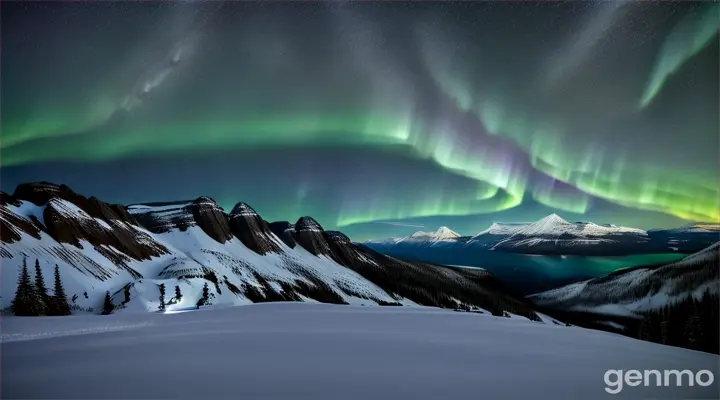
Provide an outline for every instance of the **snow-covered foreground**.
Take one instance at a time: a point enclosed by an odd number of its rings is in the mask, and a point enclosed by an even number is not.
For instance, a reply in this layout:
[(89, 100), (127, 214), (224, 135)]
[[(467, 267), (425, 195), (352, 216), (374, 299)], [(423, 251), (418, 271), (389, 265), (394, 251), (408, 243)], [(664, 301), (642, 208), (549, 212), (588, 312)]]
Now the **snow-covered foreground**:
[[(582, 399), (614, 397), (605, 391), (604, 373), (607, 369), (711, 370), (717, 379), (719, 356), (635, 340), (610, 333), (529, 321), (521, 318), (505, 318), (420, 307), (370, 307), (291, 303), (269, 303), (168, 314), (121, 314), (117, 315), (32, 318), (3, 317), (2, 369), (2, 393), (4, 398), (138, 398), (329, 399), (456, 399), (460, 398), (517, 399)], [(616, 398), (718, 398), (717, 381), (711, 387), (631, 387), (626, 384)]]

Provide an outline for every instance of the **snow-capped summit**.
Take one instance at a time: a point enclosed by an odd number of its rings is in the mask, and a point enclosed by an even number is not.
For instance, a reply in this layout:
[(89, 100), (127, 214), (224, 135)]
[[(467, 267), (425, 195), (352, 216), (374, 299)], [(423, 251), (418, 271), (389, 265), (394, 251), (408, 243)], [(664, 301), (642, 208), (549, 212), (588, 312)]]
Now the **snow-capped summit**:
[(248, 204), (243, 202), (238, 202), (232, 209), (230, 213), (231, 216), (254, 216), (258, 215), (256, 211)]
[(410, 235), (402, 237), (392, 237), (381, 240), (369, 240), (364, 243), (371, 244), (376, 244), (393, 245), (401, 243), (408, 244), (431, 245), (438, 243), (452, 243), (463, 236), (458, 233), (445, 226), (442, 226), (435, 231), (418, 231)]
[(569, 222), (558, 215), (554, 213), (534, 222), (512, 232), (512, 236), (533, 237), (558, 237), (562, 236), (585, 237), (593, 237), (617, 234), (634, 234), (644, 236), (648, 235), (644, 230), (607, 224), (602, 225), (591, 222)]
[(553, 213), (514, 232), (513, 235), (524, 236), (559, 236), (565, 234), (575, 235), (578, 230), (576, 225), (565, 220), (556, 214)]
[(538, 251), (544, 254), (558, 252), (565, 254), (572, 248), (577, 249), (586, 248), (590, 246), (614, 246), (622, 242), (633, 246), (648, 240), (647, 232), (639, 229), (622, 227), (613, 225), (601, 225), (591, 222), (569, 222), (554, 213), (535, 222), (522, 227), (494, 245), (491, 250), (519, 251), (532, 253)]
[(437, 230), (433, 232), (418, 231), (407, 237), (402, 240), (409, 240), (431, 242), (435, 242), (453, 240), (462, 236), (444, 225)]
[(454, 231), (452, 231), (449, 227), (443, 226), (434, 232), (418, 231), (409, 236), (412, 238), (433, 239), (440, 240), (451, 239), (456, 238), (462, 236)]

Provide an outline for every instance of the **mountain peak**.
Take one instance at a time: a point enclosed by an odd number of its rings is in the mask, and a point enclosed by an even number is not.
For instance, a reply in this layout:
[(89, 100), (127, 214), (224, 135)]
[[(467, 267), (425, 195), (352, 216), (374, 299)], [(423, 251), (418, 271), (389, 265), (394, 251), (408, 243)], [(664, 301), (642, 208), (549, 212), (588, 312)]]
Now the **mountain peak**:
[(230, 213), (231, 216), (254, 216), (259, 214), (255, 211), (252, 207), (246, 203), (242, 202), (238, 202), (232, 209)]
[(212, 198), (205, 196), (201, 196), (196, 199), (192, 201), (192, 203), (197, 204), (206, 204), (217, 205), (217, 204)]
[(445, 226), (443, 226), (434, 232), (418, 231), (414, 233), (407, 238), (418, 240), (423, 240), (440, 241), (453, 239), (461, 237), (461, 235)]
[(537, 221), (538, 222), (542, 221), (564, 223), (569, 223), (557, 214), (553, 213)]
[(322, 226), (313, 218), (309, 216), (306, 216), (299, 218), (295, 225), (296, 231), (323, 231)]
[(456, 232), (445, 226), (441, 226), (435, 233), (436, 238), (437, 237), (448, 238), (460, 237), (461, 235)]

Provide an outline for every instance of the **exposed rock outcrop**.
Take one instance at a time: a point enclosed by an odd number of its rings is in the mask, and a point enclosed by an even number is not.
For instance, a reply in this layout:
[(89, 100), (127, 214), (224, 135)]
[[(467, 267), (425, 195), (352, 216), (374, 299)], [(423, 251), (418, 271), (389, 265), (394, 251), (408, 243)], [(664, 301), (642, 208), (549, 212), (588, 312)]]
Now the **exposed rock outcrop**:
[(298, 219), (295, 225), (295, 239), (297, 243), (313, 255), (325, 255), (330, 254), (330, 247), (324, 236), (324, 231), (321, 225), (311, 217), (307, 216)]
[(246, 203), (240, 202), (235, 205), (228, 216), (230, 228), (233, 235), (249, 248), (259, 254), (264, 254), (274, 252), (280, 252), (280, 248), (273, 238), (273, 235), (266, 221), (261, 218), (255, 210)]
[(228, 218), (223, 209), (212, 199), (208, 197), (202, 196), (192, 202), (185, 207), (192, 215), (195, 223), (208, 235), (220, 243), (225, 243), (233, 237), (228, 221)]
[(268, 223), (270, 230), (288, 246), (294, 249), (297, 244), (295, 237), (295, 230), (294, 225), (286, 221), (279, 221), (275, 222)]

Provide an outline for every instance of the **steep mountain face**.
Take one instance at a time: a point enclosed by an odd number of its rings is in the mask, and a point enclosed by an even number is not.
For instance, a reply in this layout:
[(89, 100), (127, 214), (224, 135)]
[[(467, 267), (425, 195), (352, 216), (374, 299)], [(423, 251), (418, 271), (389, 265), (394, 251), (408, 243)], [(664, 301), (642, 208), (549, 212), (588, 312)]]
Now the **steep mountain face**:
[(657, 309), (692, 296), (700, 297), (706, 292), (715, 295), (720, 294), (720, 278), (718, 274), (720, 261), (720, 242), (711, 246), (678, 262), (658, 267), (643, 267), (621, 270), (607, 276), (573, 284), (530, 296), (532, 301), (543, 306), (558, 309), (580, 311), (588, 311), (625, 316), (641, 313), (645, 311)]
[[(155, 240), (142, 229), (136, 226), (137, 221), (120, 206), (106, 204), (94, 198), (88, 199), (71, 191), (67, 186), (56, 186), (44, 182), (33, 184), (20, 185), (12, 196), (3, 193), (0, 208), (2, 219), (2, 231), (0, 252), (3, 256), (3, 270), (20, 258), (47, 255), (57, 259), (76, 270), (102, 281), (127, 273), (133, 277), (142, 277), (142, 273), (132, 267), (136, 263), (151, 260), (169, 253), (169, 249), (163, 244)], [(98, 263), (97, 259), (109, 260), (112, 267)], [(14, 289), (3, 292), (14, 293)]]
[(312, 218), (308, 216), (299, 218), (294, 227), (294, 235), (295, 241), (307, 251), (314, 255), (326, 255), (330, 254), (330, 247), (323, 235), (324, 231), (320, 224)]
[(511, 235), (524, 228), (528, 224), (518, 223), (514, 224), (504, 223), (500, 223), (494, 222), (487, 230), (482, 231), (477, 234), (472, 236), (472, 239), (478, 239), (495, 236), (498, 237), (506, 237)]
[(234, 206), (229, 215), (229, 221), (232, 233), (236, 237), (247, 247), (259, 254), (275, 253), (279, 253), (281, 250), (272, 237), (272, 233), (266, 221), (261, 218), (254, 209), (247, 204), (241, 202)]
[(268, 224), (270, 230), (288, 246), (288, 247), (293, 248), (297, 245), (294, 235), (295, 229), (294, 225), (286, 221), (279, 221), (275, 222), (272, 222)]
[(14, 195), (0, 194), (2, 225), (0, 251), (3, 257), (2, 282), (2, 307), (8, 307), (12, 299), (21, 265), (38, 262), (47, 282), (57, 264), (74, 312), (99, 311), (107, 290), (116, 309), (149, 311), (160, 308), (160, 285), (166, 288), (164, 303), (166, 310), (194, 307), (198, 304), (238, 304), (267, 301), (312, 301), (360, 304), (417, 304), (446, 307), (480, 307), (498, 316), (505, 311), (539, 320), (528, 302), (511, 294), (488, 273), (398, 260), (353, 243), (342, 233), (325, 230), (311, 217), (300, 218), (295, 225), (285, 222), (267, 223), (247, 204), (239, 203), (228, 213), (207, 197), (186, 201), (124, 206), (111, 205), (75, 193), (66, 186), (40, 183), (20, 186)]
[[(647, 340), (718, 353), (717, 329), (720, 324), (718, 317), (718, 305), (720, 301), (720, 241), (699, 252), (674, 263), (657, 267), (642, 267), (622, 270), (604, 277), (576, 283), (527, 297), (534, 303), (551, 313), (579, 324), (595, 328), (611, 328), (621, 333)], [(705, 339), (687, 336), (694, 329), (706, 335)], [(660, 331), (670, 325), (679, 331)]]

